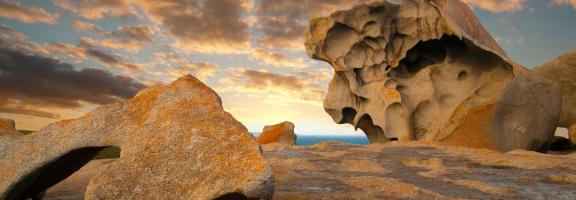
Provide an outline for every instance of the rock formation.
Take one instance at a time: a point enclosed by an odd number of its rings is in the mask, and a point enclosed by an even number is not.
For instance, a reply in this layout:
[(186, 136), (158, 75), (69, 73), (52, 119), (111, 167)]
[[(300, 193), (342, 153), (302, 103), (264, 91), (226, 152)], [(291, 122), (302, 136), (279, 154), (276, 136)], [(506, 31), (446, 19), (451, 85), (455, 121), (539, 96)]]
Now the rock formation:
[(533, 70), (556, 83), (562, 92), (562, 109), (558, 126), (570, 129), (569, 130), (569, 136), (571, 141), (576, 144), (576, 51), (566, 54)]
[(258, 141), (260, 144), (279, 143), (286, 144), (290, 144), (292, 145), (296, 143), (297, 136), (294, 132), (295, 127), (293, 123), (287, 121), (274, 125), (269, 126), (265, 126), (261, 135), (259, 136)]
[(10, 132), (14, 132), (16, 131), (15, 127), (15, 123), (14, 120), (10, 119), (8, 119), (0, 118), (0, 132), (3, 131)]
[(309, 57), (328, 62), (334, 68), (335, 74), (330, 84), (324, 103), (325, 109), (337, 123), (350, 123), (364, 131), (371, 142), (403, 141), (408, 140), (441, 141), (452, 144), (506, 151), (513, 149), (525, 149), (546, 151), (556, 128), (559, 117), (562, 97), (557, 86), (551, 81), (510, 60), (500, 46), (481, 25), (470, 8), (460, 0), (383, 0), (356, 6), (350, 10), (338, 11), (329, 16), (311, 20), (306, 36), (306, 47)]
[(271, 166), (263, 159), (259, 145), (247, 129), (222, 108), (220, 98), (214, 91), (192, 76), (185, 76), (166, 86), (156, 86), (145, 89), (131, 99), (124, 102), (103, 106), (77, 119), (63, 121), (49, 125), (29, 135), (1, 135), (0, 140), (0, 199), (23, 199), (43, 191), (67, 177), (86, 163), (102, 149), (108, 146), (116, 146), (121, 148), (121, 157), (91, 179), (86, 191), (85, 199), (211, 199), (222, 197), (270, 199), (273, 192), (273, 179)]

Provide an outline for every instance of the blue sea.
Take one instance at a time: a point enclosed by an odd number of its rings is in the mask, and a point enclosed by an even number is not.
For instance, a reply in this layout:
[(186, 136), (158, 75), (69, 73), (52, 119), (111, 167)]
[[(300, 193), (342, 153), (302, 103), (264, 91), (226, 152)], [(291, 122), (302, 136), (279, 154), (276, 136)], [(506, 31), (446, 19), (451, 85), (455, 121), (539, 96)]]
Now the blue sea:
[[(336, 136), (316, 135), (297, 135), (296, 145), (313, 145), (322, 142), (332, 141), (343, 142), (353, 144), (369, 144), (367, 137), (363, 136)], [(256, 138), (260, 135), (258, 134), (254, 134)]]
[(369, 142), (367, 138), (362, 136), (329, 136), (309, 135), (302, 135), (298, 136), (296, 141), (296, 145), (313, 145), (322, 142), (331, 141), (335, 141), (348, 143), (353, 144), (369, 144)]

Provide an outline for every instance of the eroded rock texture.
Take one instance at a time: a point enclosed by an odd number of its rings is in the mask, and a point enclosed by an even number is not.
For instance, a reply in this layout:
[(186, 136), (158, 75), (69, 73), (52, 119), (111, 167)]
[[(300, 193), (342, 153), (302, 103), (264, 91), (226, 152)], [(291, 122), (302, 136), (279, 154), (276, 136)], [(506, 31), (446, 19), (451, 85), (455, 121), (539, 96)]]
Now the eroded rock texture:
[(559, 127), (569, 128), (569, 136), (571, 141), (576, 144), (576, 51), (565, 54), (554, 60), (534, 69), (534, 71), (555, 82), (559, 87), (562, 92), (562, 110), (559, 123)]
[(286, 121), (281, 123), (264, 127), (262, 134), (259, 136), (258, 141), (261, 144), (277, 143), (288, 144), (292, 145), (296, 143), (297, 136), (294, 132), (295, 125), (290, 122)]
[(43, 191), (70, 175), (90, 160), (102, 149), (108, 146), (116, 146), (121, 148), (121, 157), (91, 179), (86, 189), (85, 199), (211, 199), (226, 196), (268, 199), (272, 197), (273, 187), (272, 170), (269, 164), (263, 158), (257, 142), (244, 126), (223, 110), (219, 96), (211, 89), (192, 76), (185, 76), (166, 86), (158, 86), (147, 88), (131, 99), (121, 103), (103, 106), (77, 119), (64, 121), (49, 125), (38, 131), (29, 135), (0, 135), (0, 199), (23, 199)]
[(385, 0), (357, 6), (349, 10), (335, 12), (330, 17), (312, 19), (306, 38), (306, 48), (310, 57), (330, 63), (335, 71), (324, 102), (325, 109), (337, 123), (350, 123), (364, 131), (371, 142), (403, 141), (408, 140), (443, 141), (448, 143), (506, 151), (518, 148), (545, 151), (553, 136), (560, 113), (561, 98), (560, 91), (554, 83), (511, 61), (497, 43), (481, 25), (468, 6), (459, 0)]

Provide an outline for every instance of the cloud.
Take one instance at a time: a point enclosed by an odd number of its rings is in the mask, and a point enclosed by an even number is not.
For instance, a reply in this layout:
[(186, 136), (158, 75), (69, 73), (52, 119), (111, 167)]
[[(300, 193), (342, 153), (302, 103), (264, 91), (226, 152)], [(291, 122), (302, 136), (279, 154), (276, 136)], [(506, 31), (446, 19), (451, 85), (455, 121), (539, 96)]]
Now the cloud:
[(116, 30), (112, 32), (105, 34), (103, 37), (107, 39), (94, 39), (85, 37), (81, 38), (82, 43), (88, 44), (92, 46), (97, 46), (115, 49), (122, 49), (128, 51), (132, 53), (137, 53), (145, 46), (152, 41), (153, 33), (151, 29), (147, 26), (141, 25), (134, 25), (132, 26), (121, 26)]
[(91, 32), (98, 33), (102, 32), (102, 28), (96, 25), (87, 22), (79, 21), (81, 20), (76, 20), (73, 22), (73, 26), (75, 30), (82, 31), (86, 31)]
[(53, 14), (48, 12), (41, 8), (27, 7), (23, 5), (18, 2), (9, 2), (4, 0), (0, 0), (0, 16), (11, 19), (17, 20), (24, 23), (39, 23), (52, 24), (56, 24), (59, 17), (57, 14)]
[(513, 36), (501, 37), (495, 36), (495, 40), (499, 43), (504, 44), (515, 44), (519, 45), (520, 44), (524, 44), (525, 40), (525, 37), (521, 35), (517, 36)]
[(518, 11), (522, 10), (526, 1), (527, 0), (463, 0), (463, 1), (471, 6), (476, 7), (493, 12), (505, 12)]
[(27, 37), (27, 35), (21, 32), (17, 31), (11, 27), (6, 25), (0, 25), (0, 38), (7, 40), (24, 41)]
[(280, 74), (269, 72), (265, 70), (258, 70), (246, 68), (228, 69), (229, 75), (219, 81), (224, 87), (219, 89), (224, 92), (245, 93), (252, 95), (260, 95), (262, 99), (273, 98), (268, 100), (271, 100), (278, 102), (302, 102), (316, 104), (320, 104), (324, 96), (324, 90), (319, 84), (318, 78), (323, 75), (319, 73), (309, 72), (305, 72), (286, 74)]
[(572, 5), (576, 10), (576, 0), (552, 0), (552, 3), (555, 5)]
[(219, 69), (219, 67), (213, 64), (208, 63), (204, 62), (196, 62), (198, 63), (194, 63), (184, 64), (174, 68), (167, 69), (166, 71), (160, 73), (165, 73), (171, 77), (175, 79), (185, 75), (190, 74), (201, 80), (205, 80), (208, 76), (213, 76), (215, 72)]
[(0, 86), (0, 112), (23, 114), (52, 118), (57, 118), (58, 116), (50, 113), (43, 108), (81, 108), (85, 103), (104, 104), (116, 102), (122, 99), (130, 98), (146, 86), (130, 78), (122, 76), (114, 75), (102, 70), (85, 68), (80, 70), (75, 69), (72, 65), (53, 59), (37, 55), (26, 54), (22, 52), (10, 49), (0, 48)]
[(83, 40), (82, 39), (79, 45), (74, 45), (62, 43), (55, 43), (51, 44), (49, 48), (51, 51), (60, 53), (66, 56), (72, 57), (78, 60), (76, 62), (80, 62), (88, 57), (93, 58), (98, 60), (106, 66), (111, 67), (117, 67), (125, 69), (131, 72), (140, 72), (144, 70), (141, 65), (134, 64), (123, 61), (122, 57), (118, 55), (114, 54), (110, 52), (98, 49)]
[(326, 16), (335, 11), (342, 9), (347, 9), (357, 4), (364, 2), (369, 2), (372, 0), (309, 0), (289, 1), (267, 0), (262, 0), (256, 9), (256, 29), (263, 35), (258, 39), (258, 43), (261, 47), (270, 48), (284, 47), (299, 50), (304, 50), (304, 33), (308, 25), (308, 20), (315, 17)]
[(152, 22), (159, 26), (171, 36), (176, 39), (175, 46), (186, 50), (190, 50), (199, 52), (222, 53), (233, 53), (248, 49), (250, 45), (251, 38), (248, 29), (250, 25), (246, 17), (250, 12), (252, 5), (252, 0), (208, 0), (192, 1), (172, 0), (168, 1), (160, 0), (152, 0), (148, 1), (142, 1), (135, 3), (143, 9)]
[(127, 1), (121, 0), (55, 0), (54, 5), (62, 9), (70, 12), (89, 20), (96, 20), (106, 18), (124, 17), (134, 15), (135, 11), (131, 8)]
[(255, 59), (259, 61), (264, 64), (267, 64), (279, 67), (285, 67), (296, 68), (300, 69), (306, 67), (306, 63), (305, 63), (303, 58), (299, 58), (289, 59), (285, 56), (282, 54), (278, 52), (268, 51), (261, 48), (255, 48), (251, 49), (251, 56)]
[(17, 31), (11, 27), (4, 25), (0, 25), (0, 48), (7, 48), (16, 49), (30, 53), (35, 54), (48, 55), (50, 52), (48, 48), (45, 45), (36, 43), (28, 40), (28, 36), (24, 33)]

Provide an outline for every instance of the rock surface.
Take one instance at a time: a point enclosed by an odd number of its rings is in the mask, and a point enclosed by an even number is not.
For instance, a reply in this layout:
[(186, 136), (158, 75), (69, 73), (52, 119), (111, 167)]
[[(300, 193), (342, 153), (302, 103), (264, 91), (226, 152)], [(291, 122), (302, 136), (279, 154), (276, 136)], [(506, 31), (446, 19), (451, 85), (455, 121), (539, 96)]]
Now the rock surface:
[(330, 84), (324, 103), (325, 109), (337, 123), (350, 123), (364, 131), (372, 143), (413, 140), (438, 141), (471, 147), (486, 148), (502, 151), (521, 149), (546, 151), (553, 137), (560, 114), (562, 96), (558, 87), (551, 81), (510, 60), (502, 49), (482, 26), (470, 8), (460, 0), (382, 0), (367, 4), (362, 4), (348, 10), (334, 12), (331, 16), (311, 20), (306, 37), (307, 54), (312, 58), (328, 62), (334, 68), (335, 74)]
[(273, 187), (272, 168), (263, 157), (257, 142), (244, 126), (223, 110), (219, 96), (211, 89), (192, 76), (185, 76), (168, 85), (147, 88), (125, 102), (102, 106), (78, 119), (68, 120), (49, 125), (29, 135), (4, 135), (0, 137), (0, 199), (22, 199), (41, 192), (65, 178), (81, 167), (102, 149), (108, 146), (116, 146), (121, 148), (121, 157), (91, 179), (86, 189), (85, 199), (212, 199), (220, 197), (242, 197), (266, 199), (272, 197)]
[(571, 141), (576, 144), (576, 51), (573, 51), (543, 65), (534, 69), (534, 71), (540, 74), (556, 83), (562, 92), (562, 110), (559, 123), (559, 127), (569, 128), (569, 136)]
[(8, 119), (0, 118), (0, 135), (4, 132), (14, 132), (16, 131), (15, 127), (15, 123), (14, 120), (10, 119)]
[[(263, 145), (264, 155), (272, 164), (275, 176), (276, 187), (273, 199), (480, 199), (576, 199), (576, 154), (559, 156), (543, 154), (520, 150), (504, 153), (492, 151), (433, 144), (400, 144), (396, 143), (363, 145), (353, 145), (330, 142), (307, 147), (279, 145), (275, 144)], [(94, 168), (83, 168), (67, 180), (48, 190), (45, 197), (58, 197), (58, 192), (76, 180), (86, 180), (90, 170), (98, 170)], [(85, 187), (85, 181), (75, 182)], [(101, 166), (103, 161), (92, 161)], [(82, 195), (82, 190), (77, 190), (76, 194)], [(75, 193), (70, 191), (67, 195)]]
[(265, 126), (261, 135), (259, 136), (258, 141), (260, 144), (279, 143), (288, 144), (292, 145), (296, 143), (297, 136), (294, 132), (295, 125), (290, 122), (287, 121), (274, 125), (269, 126)]

